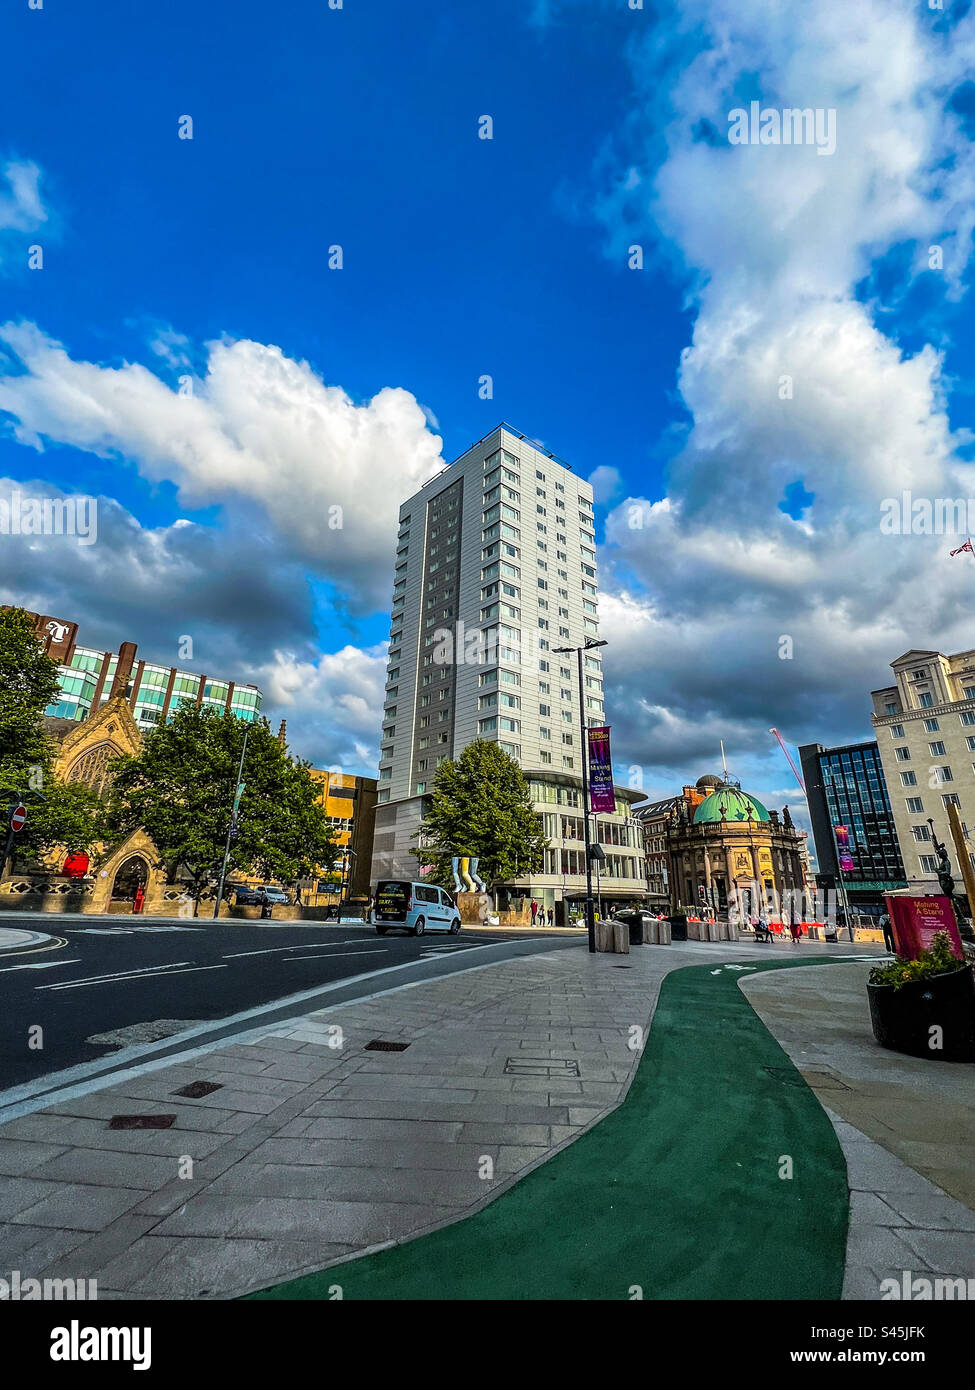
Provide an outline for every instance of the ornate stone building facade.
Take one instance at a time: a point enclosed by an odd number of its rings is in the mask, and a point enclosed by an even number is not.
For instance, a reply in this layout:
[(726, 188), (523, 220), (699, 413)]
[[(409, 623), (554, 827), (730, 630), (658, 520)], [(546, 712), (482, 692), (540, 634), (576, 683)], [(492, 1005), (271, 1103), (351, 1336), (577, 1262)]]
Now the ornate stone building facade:
[(784, 892), (802, 891), (806, 885), (801, 836), (793, 824), (787, 806), (781, 812), (768, 810), (732, 780), (708, 773), (693, 786), (683, 786), (681, 795), (637, 808), (635, 812), (658, 841), (666, 818), (666, 851), (669, 861), (669, 905), (671, 910), (699, 911), (709, 907), (719, 914), (726, 913), (730, 903), (737, 903), (742, 911), (777, 911)]

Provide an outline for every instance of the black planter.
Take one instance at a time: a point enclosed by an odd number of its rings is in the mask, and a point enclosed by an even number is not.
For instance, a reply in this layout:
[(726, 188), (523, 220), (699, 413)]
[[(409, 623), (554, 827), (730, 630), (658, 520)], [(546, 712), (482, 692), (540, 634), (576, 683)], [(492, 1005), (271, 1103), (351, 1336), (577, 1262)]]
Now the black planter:
[[(962, 1062), (975, 1062), (975, 983), (971, 968), (963, 964), (957, 969), (921, 982), (911, 983), (895, 989), (892, 985), (867, 985), (873, 1035), (880, 1045), (912, 1056), (935, 1060)], [(942, 1029), (942, 1048), (930, 1047), (931, 1029), (937, 1026)]]
[(672, 941), (687, 941), (687, 918), (686, 914), (673, 914), (670, 918), (672, 937)]

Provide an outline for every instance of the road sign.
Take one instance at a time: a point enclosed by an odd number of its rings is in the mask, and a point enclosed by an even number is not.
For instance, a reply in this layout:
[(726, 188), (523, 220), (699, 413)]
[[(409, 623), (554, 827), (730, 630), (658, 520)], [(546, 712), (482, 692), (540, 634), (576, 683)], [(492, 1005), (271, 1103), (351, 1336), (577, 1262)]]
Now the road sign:
[(25, 827), (27, 816), (26, 808), (23, 804), (19, 804), (12, 810), (10, 820), (10, 827), (12, 831), (17, 832), (21, 831)]

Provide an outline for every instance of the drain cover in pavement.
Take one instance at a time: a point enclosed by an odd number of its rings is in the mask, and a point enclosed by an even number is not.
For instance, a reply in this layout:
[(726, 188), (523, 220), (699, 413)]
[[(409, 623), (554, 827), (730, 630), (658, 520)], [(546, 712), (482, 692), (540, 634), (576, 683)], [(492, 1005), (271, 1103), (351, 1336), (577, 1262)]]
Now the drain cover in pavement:
[(578, 1061), (571, 1059), (519, 1057), (508, 1057), (505, 1064), (504, 1073), (514, 1075), (552, 1077), (580, 1077)]
[(202, 1098), (222, 1088), (222, 1083), (212, 1083), (200, 1080), (190, 1083), (172, 1094), (176, 1096), (191, 1098)]
[(374, 1039), (365, 1045), (365, 1050), (369, 1050), (389, 1052), (401, 1052), (406, 1050), (410, 1045), (409, 1043), (397, 1042), (378, 1039)]
[(177, 1117), (173, 1115), (159, 1114), (148, 1114), (146, 1115), (118, 1115), (111, 1117), (109, 1128), (113, 1130), (146, 1130), (169, 1129), (175, 1122)]

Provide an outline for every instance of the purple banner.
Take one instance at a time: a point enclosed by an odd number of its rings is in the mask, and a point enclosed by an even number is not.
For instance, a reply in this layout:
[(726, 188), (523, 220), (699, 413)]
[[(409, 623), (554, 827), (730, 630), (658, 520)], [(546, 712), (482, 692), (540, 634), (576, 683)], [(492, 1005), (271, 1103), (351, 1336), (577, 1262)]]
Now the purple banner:
[(610, 747), (610, 726), (588, 728), (588, 749), (590, 810), (594, 813), (615, 811), (615, 798)]

